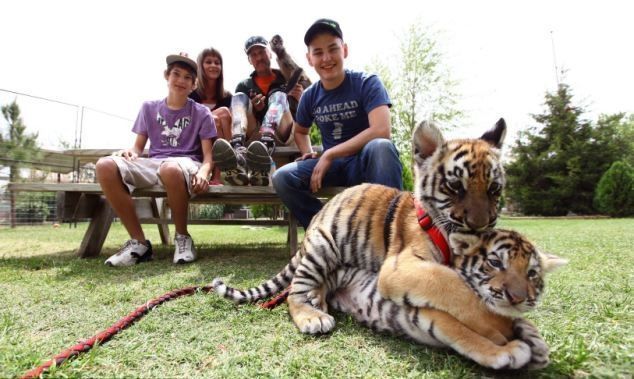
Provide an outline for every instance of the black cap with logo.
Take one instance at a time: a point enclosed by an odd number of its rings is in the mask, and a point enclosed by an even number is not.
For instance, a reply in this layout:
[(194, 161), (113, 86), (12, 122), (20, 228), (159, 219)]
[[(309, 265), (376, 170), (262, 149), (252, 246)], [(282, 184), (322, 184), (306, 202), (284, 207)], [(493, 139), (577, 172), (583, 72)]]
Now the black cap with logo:
[(336, 21), (329, 19), (323, 18), (319, 19), (312, 24), (307, 31), (304, 37), (304, 41), (307, 47), (314, 37), (318, 34), (322, 32), (326, 32), (336, 36), (343, 39), (343, 34), (339, 25)]

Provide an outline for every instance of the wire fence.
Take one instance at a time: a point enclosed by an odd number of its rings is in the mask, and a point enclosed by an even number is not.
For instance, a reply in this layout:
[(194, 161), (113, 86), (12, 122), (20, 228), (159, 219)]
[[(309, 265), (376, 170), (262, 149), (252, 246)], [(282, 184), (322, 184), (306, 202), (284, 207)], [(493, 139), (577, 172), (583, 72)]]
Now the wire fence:
[[(20, 225), (52, 224), (57, 222), (57, 209), (56, 194), (49, 192), (20, 192), (12, 194), (7, 190), (0, 192), (0, 225), (5, 226)], [(14, 205), (13, 210), (11, 206), (12, 202)]]

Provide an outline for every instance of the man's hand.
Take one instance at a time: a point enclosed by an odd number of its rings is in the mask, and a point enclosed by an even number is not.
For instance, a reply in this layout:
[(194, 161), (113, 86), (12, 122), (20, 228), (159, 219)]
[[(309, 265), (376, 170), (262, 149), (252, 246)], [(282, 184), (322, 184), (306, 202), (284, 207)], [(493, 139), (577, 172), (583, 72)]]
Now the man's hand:
[(327, 172), (331, 166), (332, 162), (328, 154), (323, 154), (320, 158), (312, 173), (310, 187), (312, 192), (315, 193), (322, 188), (322, 181), (324, 176)]
[(129, 161), (132, 161), (138, 158), (138, 154), (132, 149), (123, 149), (112, 154), (115, 156), (119, 156)]
[(299, 102), (304, 90), (303, 86), (299, 83), (295, 85), (292, 90), (288, 92), (288, 96), (295, 98), (298, 102)]
[(199, 194), (204, 192), (207, 191), (209, 183), (205, 175), (203, 175), (199, 172), (194, 175), (191, 178), (192, 192), (195, 194)]
[(262, 94), (255, 94), (251, 99), (252, 104), (253, 108), (257, 111), (260, 111), (264, 109), (265, 105), (266, 97)]

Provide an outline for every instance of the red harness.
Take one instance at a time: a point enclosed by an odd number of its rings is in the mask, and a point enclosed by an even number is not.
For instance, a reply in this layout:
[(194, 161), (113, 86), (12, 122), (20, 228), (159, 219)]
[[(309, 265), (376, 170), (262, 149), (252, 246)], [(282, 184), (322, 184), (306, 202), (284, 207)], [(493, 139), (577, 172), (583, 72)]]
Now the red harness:
[(441, 252), (443, 256), (443, 264), (448, 265), (450, 264), (451, 254), (448, 244), (442, 233), (433, 223), (433, 221), (429, 214), (425, 211), (420, 203), (417, 199), (414, 199), (415, 207), (419, 225), (429, 236), (434, 244)]

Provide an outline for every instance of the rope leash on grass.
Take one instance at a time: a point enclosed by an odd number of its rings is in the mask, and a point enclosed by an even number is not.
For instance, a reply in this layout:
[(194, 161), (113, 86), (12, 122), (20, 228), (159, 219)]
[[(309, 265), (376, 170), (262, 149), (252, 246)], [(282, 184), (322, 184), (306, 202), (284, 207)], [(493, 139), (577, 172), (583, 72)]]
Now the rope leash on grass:
[[(168, 301), (184, 296), (191, 295), (197, 292), (209, 293), (213, 291), (213, 286), (192, 286), (171, 291), (154, 299), (149, 301), (118, 321), (110, 327), (100, 332), (94, 336), (67, 349), (56, 355), (50, 360), (29, 371), (22, 376), (22, 379), (30, 379), (39, 377), (52, 366), (58, 366), (62, 364), (66, 361), (90, 350), (96, 344), (102, 344), (108, 341), (115, 335), (138, 320), (154, 308)], [(285, 301), (288, 295), (290, 289), (287, 288), (272, 299), (259, 305), (262, 309), (274, 309)]]

